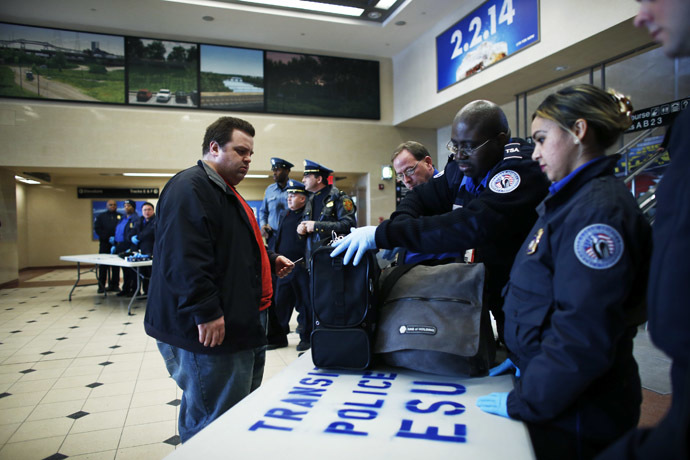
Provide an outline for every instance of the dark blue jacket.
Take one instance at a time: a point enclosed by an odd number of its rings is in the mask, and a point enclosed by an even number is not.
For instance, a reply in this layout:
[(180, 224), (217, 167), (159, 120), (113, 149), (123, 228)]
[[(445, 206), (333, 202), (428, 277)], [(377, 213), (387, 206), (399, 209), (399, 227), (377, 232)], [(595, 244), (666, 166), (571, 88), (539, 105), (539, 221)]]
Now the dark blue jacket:
[[(333, 232), (339, 235), (349, 234), (351, 227), (356, 227), (356, 208), (351, 198), (335, 186), (331, 186), (330, 190), (324, 189), (319, 193), (311, 193), (303, 211), (302, 220), (315, 220), (314, 231), (306, 235), (306, 248), (305, 259), (307, 265), (313, 251), (326, 241), (330, 240)], [(314, 209), (320, 209), (319, 216), (315, 215)], [(317, 205), (314, 201), (319, 199), (323, 201)]]
[[(260, 323), (259, 312), (262, 285), (261, 278), (261, 255), (251, 224), (238, 197), (210, 167), (199, 161), (197, 165), (179, 173), (168, 181), (162, 193), (156, 209), (157, 221), (153, 265), (144, 324), (147, 334), (163, 342), (195, 353), (222, 354), (253, 348), (266, 344), (266, 334)], [(197, 325), (217, 319), (224, 316), (226, 331), (223, 345), (210, 348), (199, 343)], [(268, 254), (273, 267), (275, 255)]]
[(138, 248), (142, 254), (153, 255), (155, 236), (156, 215), (154, 215), (147, 223), (143, 215), (139, 220), (136, 234), (139, 240)]
[(122, 218), (121, 214), (115, 211), (109, 211), (107, 210), (100, 213), (94, 220), (94, 230), (99, 238), (99, 253), (110, 253), (111, 245), (109, 241), (109, 238), (115, 235), (115, 230)]
[(688, 298), (688, 286), (690, 282), (690, 188), (687, 183), (690, 172), (690, 107), (677, 118), (667, 135), (669, 152), (671, 160), (656, 191), (657, 204), (654, 226), (654, 247), (651, 263), (648, 290), (648, 328), (653, 342), (672, 359), (671, 381), (673, 393), (671, 407), (663, 420), (653, 429), (633, 430), (601, 456), (602, 459), (659, 459), (663, 458), (690, 459), (690, 302)]
[[(485, 304), (498, 308), (502, 302), (500, 293), (509, 276), (510, 268), (516, 253), (537, 217), (535, 208), (547, 193), (549, 184), (537, 163), (531, 160), (532, 146), (519, 139), (513, 139), (505, 146), (504, 157), (489, 172), (487, 186), (477, 195), (469, 193), (461, 186), (464, 176), (454, 161), (449, 162), (443, 173), (409, 191), (389, 219), (380, 224), (376, 231), (376, 243), (378, 248), (389, 249), (400, 246), (412, 251), (423, 253), (463, 252), (469, 249), (476, 249), (475, 262), (484, 262), (487, 268), (487, 295)], [(514, 180), (513, 172), (520, 179), (516, 187), (501, 189), (500, 180), (505, 175)], [(490, 186), (495, 179), (500, 184)]]
[(585, 438), (599, 442), (610, 442), (638, 423), (642, 391), (637, 366), (632, 354), (633, 340), (637, 326), (644, 321), (644, 299), (651, 247), (651, 230), (633, 197), (620, 180), (612, 175), (617, 155), (588, 164), (558, 191), (546, 198), (538, 207), (539, 218), (517, 255), (505, 292), (505, 343), (513, 354), (512, 359), (522, 372), (508, 398), (508, 412), (511, 417), (534, 423), (548, 423), (576, 436), (578, 442)]

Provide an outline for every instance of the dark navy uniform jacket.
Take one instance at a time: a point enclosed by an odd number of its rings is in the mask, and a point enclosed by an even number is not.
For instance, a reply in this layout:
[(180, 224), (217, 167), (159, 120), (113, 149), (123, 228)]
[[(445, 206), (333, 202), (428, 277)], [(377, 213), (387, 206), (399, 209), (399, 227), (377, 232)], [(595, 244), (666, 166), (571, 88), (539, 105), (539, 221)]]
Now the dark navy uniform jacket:
[(109, 241), (110, 237), (115, 235), (115, 230), (122, 218), (121, 214), (115, 211), (110, 211), (106, 210), (97, 216), (94, 221), (94, 230), (99, 238), (99, 253), (110, 253), (111, 245)]
[(641, 390), (638, 368), (632, 354), (633, 340), (637, 325), (644, 321), (644, 299), (651, 247), (651, 231), (635, 200), (620, 180), (612, 175), (618, 156), (611, 156), (590, 162), (581, 169), (559, 190), (547, 197), (538, 207), (539, 218), (517, 255), (505, 293), (505, 342), (522, 374), (507, 398), (507, 410), (511, 417), (529, 422), (550, 424), (577, 436), (605, 442), (613, 440), (638, 423), (640, 410)]
[(311, 194), (305, 206), (302, 220), (315, 220), (314, 232), (307, 235), (305, 262), (309, 260), (312, 252), (325, 240), (330, 240), (333, 232), (339, 235), (350, 233), (350, 228), (356, 227), (356, 209), (352, 200), (348, 195), (334, 186), (328, 186), (318, 192)]
[(139, 242), (138, 248), (142, 254), (153, 255), (153, 251), (155, 238), (155, 231), (156, 217), (155, 215), (147, 222), (142, 215), (139, 221), (137, 231), (137, 235)]
[(687, 183), (690, 172), (690, 109), (685, 109), (675, 121), (668, 135), (668, 151), (672, 159), (656, 191), (657, 204), (653, 233), (654, 248), (651, 263), (648, 291), (648, 327), (653, 342), (672, 359), (671, 381), (673, 394), (671, 407), (665, 418), (653, 429), (637, 430), (630, 433), (601, 457), (608, 459), (630, 458), (653, 459), (667, 458), (682, 459), (690, 458), (690, 303), (688, 291), (690, 284), (690, 188)]
[(485, 182), (472, 192), (462, 185), (465, 176), (454, 161), (449, 162), (443, 173), (409, 191), (389, 220), (385, 221), (376, 228), (376, 243), (378, 248), (389, 249), (400, 246), (412, 251), (424, 253), (463, 252), (469, 249), (476, 249), (475, 262), (484, 262), (487, 268), (487, 288), (489, 297), (485, 298), (485, 305), (500, 308), (502, 287), (507, 282), (514, 257), (537, 216), (535, 208), (547, 194), (549, 183), (536, 162), (531, 160), (533, 146), (519, 139), (511, 139), (511, 143), (506, 145), (503, 160), (496, 164), (488, 174)]

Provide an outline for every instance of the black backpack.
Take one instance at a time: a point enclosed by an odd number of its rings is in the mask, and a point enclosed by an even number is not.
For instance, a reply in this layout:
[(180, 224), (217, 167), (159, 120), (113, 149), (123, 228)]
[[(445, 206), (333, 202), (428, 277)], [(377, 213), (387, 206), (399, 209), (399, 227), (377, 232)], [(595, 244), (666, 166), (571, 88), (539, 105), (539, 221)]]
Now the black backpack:
[(359, 370), (366, 369), (371, 363), (373, 344), (373, 335), (376, 324), (376, 291), (378, 283), (379, 269), (374, 251), (368, 251), (357, 266), (343, 264), (343, 255), (331, 258), (332, 246), (322, 246), (313, 253), (310, 262), (310, 289), (314, 322), (314, 327), (311, 336), (311, 352), (314, 365), (320, 368)]

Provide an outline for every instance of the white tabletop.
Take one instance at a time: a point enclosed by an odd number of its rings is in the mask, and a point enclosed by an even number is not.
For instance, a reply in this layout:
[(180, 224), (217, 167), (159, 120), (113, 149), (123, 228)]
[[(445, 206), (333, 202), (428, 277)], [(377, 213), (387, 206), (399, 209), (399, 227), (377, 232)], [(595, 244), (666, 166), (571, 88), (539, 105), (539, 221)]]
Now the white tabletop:
[(59, 260), (92, 264), (107, 265), (125, 267), (138, 267), (151, 266), (153, 260), (133, 262), (129, 262), (115, 254), (83, 254), (81, 255), (71, 255), (61, 256)]
[(482, 412), (475, 404), (477, 397), (496, 391), (508, 391), (513, 387), (510, 376), (463, 379), (389, 369), (350, 373), (315, 369), (307, 352), (241, 402), (172, 453), (166, 459), (240, 459), (259, 458), (348, 460), (381, 459), (436, 459), (465, 458), (513, 460), (534, 458), (527, 430), (521, 422)]

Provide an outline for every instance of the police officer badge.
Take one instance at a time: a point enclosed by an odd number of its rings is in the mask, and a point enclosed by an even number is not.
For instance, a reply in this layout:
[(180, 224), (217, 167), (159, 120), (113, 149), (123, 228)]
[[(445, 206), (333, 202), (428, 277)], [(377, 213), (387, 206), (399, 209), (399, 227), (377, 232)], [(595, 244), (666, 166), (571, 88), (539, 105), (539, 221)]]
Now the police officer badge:
[(606, 224), (592, 224), (582, 229), (577, 235), (574, 241), (574, 251), (578, 260), (586, 266), (595, 269), (608, 269), (617, 263), (620, 259), (623, 253), (624, 245), (622, 238), (616, 229)]
[(521, 179), (518, 173), (512, 170), (504, 170), (493, 176), (489, 183), (489, 187), (493, 192), (502, 194), (509, 193), (516, 189), (519, 186)]

